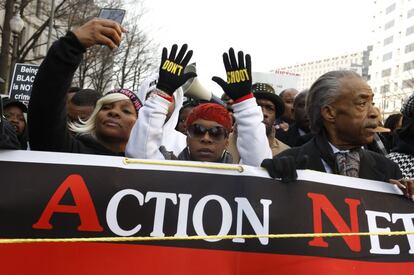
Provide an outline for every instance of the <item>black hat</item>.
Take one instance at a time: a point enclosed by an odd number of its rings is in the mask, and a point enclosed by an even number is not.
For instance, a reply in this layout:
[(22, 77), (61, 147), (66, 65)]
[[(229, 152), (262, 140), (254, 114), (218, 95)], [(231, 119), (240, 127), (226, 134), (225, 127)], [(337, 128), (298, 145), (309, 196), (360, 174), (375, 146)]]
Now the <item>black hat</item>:
[(22, 112), (27, 113), (27, 109), (28, 110), (25, 104), (17, 100), (8, 98), (3, 98), (3, 108), (5, 108), (9, 106), (15, 106), (21, 109)]
[(284, 112), (285, 108), (284, 102), (283, 101), (275, 92), (275, 91), (272, 86), (266, 83), (256, 83), (252, 85), (252, 91), (254, 95), (257, 99), (266, 99), (270, 101), (275, 105), (276, 111), (276, 118), (280, 117)]

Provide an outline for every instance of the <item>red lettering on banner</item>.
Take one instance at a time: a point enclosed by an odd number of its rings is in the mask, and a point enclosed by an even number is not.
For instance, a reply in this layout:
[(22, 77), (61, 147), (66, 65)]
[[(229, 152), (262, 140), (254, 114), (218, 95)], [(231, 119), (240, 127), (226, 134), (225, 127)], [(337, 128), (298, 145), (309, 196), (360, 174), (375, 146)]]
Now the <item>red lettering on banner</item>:
[[(308, 193), (307, 196), (312, 200), (313, 206), (314, 233), (322, 233), (322, 212), (326, 213), (325, 214), (339, 232), (342, 233), (359, 232), (359, 225), (358, 221), (357, 208), (360, 203), (360, 200), (346, 198), (344, 201), (349, 205), (350, 220), (351, 224), (351, 229), (347, 224), (332, 204), (325, 195), (313, 193)], [(361, 252), (361, 244), (359, 236), (343, 236), (343, 238), (350, 250), (357, 252)], [(322, 237), (316, 237), (308, 243), (311, 246), (324, 247), (328, 247), (328, 243), (324, 241)]]
[[(80, 218), (80, 225), (77, 230), (84, 231), (96, 231), (98, 232), (103, 231), (103, 227), (100, 225), (92, 199), (84, 181), (80, 175), (69, 175), (58, 188), (51, 198), (37, 223), (33, 224), (33, 229), (52, 229), (53, 227), (50, 223), (50, 219), (54, 213), (71, 213), (78, 214)], [(75, 204), (76, 205), (63, 205), (58, 204), (69, 189), (72, 194)]]

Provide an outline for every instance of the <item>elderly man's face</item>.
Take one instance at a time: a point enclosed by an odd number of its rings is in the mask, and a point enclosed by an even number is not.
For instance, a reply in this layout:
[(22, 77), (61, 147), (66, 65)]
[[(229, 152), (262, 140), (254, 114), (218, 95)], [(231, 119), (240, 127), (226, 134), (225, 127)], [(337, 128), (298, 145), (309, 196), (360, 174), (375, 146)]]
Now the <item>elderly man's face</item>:
[(373, 107), (373, 98), (374, 94), (369, 86), (363, 79), (356, 77), (347, 77), (340, 80), (339, 89), (341, 94), (337, 100), (328, 107), (323, 108), (323, 112), (326, 121), (328, 117), (326, 125), (331, 142), (339, 148), (344, 149), (350, 148), (367, 144), (372, 142), (374, 137), (374, 130), (377, 126), (377, 114)]

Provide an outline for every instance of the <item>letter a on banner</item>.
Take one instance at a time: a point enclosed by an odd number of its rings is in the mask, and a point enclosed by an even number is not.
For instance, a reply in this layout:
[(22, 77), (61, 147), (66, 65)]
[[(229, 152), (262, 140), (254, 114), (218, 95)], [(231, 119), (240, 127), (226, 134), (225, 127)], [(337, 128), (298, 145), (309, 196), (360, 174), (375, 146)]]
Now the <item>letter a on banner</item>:
[[(350, 229), (344, 220), (332, 204), (325, 195), (313, 193), (308, 193), (307, 196), (312, 200), (313, 206), (314, 233), (322, 233), (322, 212), (326, 213), (325, 214), (335, 227), (340, 233), (349, 233), (353, 232), (355, 233), (359, 232), (359, 226), (358, 221), (357, 208), (360, 203), (359, 200), (345, 198), (345, 202), (349, 205), (350, 218), (351, 222), (351, 227)], [(351, 250), (355, 252), (361, 252), (360, 236), (344, 236), (343, 238), (346, 243)], [(322, 237), (316, 237), (312, 240), (308, 242), (310, 246), (324, 247), (328, 247), (328, 243), (324, 241)]]
[[(71, 213), (78, 214), (80, 218), (80, 225), (77, 230), (84, 231), (96, 231), (98, 232), (103, 231), (103, 227), (99, 223), (94, 205), (92, 199), (84, 181), (80, 175), (70, 175), (58, 188), (51, 198), (37, 223), (33, 224), (33, 229), (52, 229), (53, 227), (50, 223), (50, 219), (54, 213)], [(65, 205), (59, 204), (65, 194), (69, 189), (72, 194), (75, 204), (76, 205)]]

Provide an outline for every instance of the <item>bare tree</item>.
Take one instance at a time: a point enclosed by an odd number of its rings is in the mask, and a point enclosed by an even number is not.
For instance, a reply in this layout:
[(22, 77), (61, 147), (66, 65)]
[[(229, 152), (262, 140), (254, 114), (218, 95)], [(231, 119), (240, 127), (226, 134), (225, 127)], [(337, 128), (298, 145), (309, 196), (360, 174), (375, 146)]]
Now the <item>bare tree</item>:
[[(94, 47), (89, 49), (85, 55), (74, 78), (74, 84), (83, 87), (89, 87), (103, 92), (112, 86), (124, 87), (137, 90), (140, 81), (153, 67), (154, 61), (153, 54), (154, 44), (139, 26), (139, 19), (144, 15), (144, 8), (139, 13), (129, 17), (134, 19), (125, 24), (130, 31), (125, 37), (119, 49), (113, 52), (103, 47)], [(18, 50), (16, 63), (38, 63), (43, 59), (46, 51), (46, 42), (44, 36), (49, 31), (50, 7), (44, 0), (21, 0), (19, 10), (22, 18), (27, 22), (35, 16), (36, 21), (35, 31), (23, 39)], [(55, 38), (62, 36), (71, 29), (81, 25), (97, 15), (100, 7), (122, 8), (121, 1), (111, 0), (60, 0), (54, 10), (53, 34)], [(13, 15), (13, 6), (17, 0), (0, 0), (0, 7), (5, 7), (6, 13), (1, 31), (2, 41), (0, 56), (0, 77), (6, 80), (6, 85), (2, 90), (6, 92), (10, 69), (11, 43), (10, 45), (11, 31), (8, 23)], [(143, 1), (139, 0), (133, 3), (143, 6)]]
[[(50, 19), (50, 5), (44, 1), (36, 0), (21, 0), (18, 11), (25, 22), (34, 26), (35, 31), (27, 36), (23, 41), (20, 41), (20, 46), (17, 52), (17, 58), (15, 61), (20, 63), (31, 62), (39, 62), (44, 58), (44, 54), (32, 54), (39, 48), (43, 48), (45, 53), (46, 42), (41, 39), (48, 30)], [(81, 23), (80, 18), (87, 19), (86, 13), (90, 17), (93, 13), (97, 14), (98, 7), (94, 5), (93, 0), (60, 0), (54, 10), (54, 23), (60, 22), (60, 25), (54, 24), (54, 30), (56, 37), (60, 36), (73, 26), (74, 22)], [(0, 3), (5, 9), (5, 15), (3, 25), (1, 31), (2, 43), (0, 53), (0, 77), (6, 80), (5, 86), (2, 87), (5, 93), (9, 79), (11, 48), (10, 40), (11, 36), (11, 32), (9, 22), (13, 15), (13, 6), (18, 2), (14, 0), (2, 0)], [(34, 19), (37, 23), (32, 22)], [(39, 21), (41, 25), (37, 25)]]
[[(76, 86), (92, 88), (101, 92), (105, 92), (109, 89), (115, 86), (130, 89), (137, 92), (141, 80), (149, 74), (155, 68), (153, 64), (158, 64), (157, 60), (154, 56), (156, 45), (140, 27), (140, 20), (145, 13), (145, 9), (140, 9), (140, 12), (129, 16), (132, 20), (128, 20), (123, 24), (129, 32), (125, 34), (123, 40), (119, 48), (115, 51), (111, 51), (104, 47), (93, 47), (88, 50), (80, 66), (75, 75), (74, 82)], [(117, 1), (114, 3), (109, 0), (105, 2), (105, 7), (109, 7), (122, 8)], [(135, 4), (143, 3), (138, 1)]]
[[(156, 44), (140, 29), (138, 24), (134, 23), (130, 23), (126, 26), (129, 30), (115, 57), (115, 78), (117, 86), (130, 89), (134, 91), (138, 90), (139, 83), (149, 73), (154, 70), (158, 61), (154, 54), (156, 51)], [(137, 19), (137, 16), (133, 17)]]

